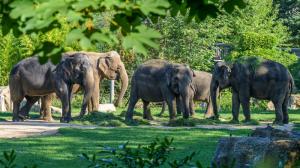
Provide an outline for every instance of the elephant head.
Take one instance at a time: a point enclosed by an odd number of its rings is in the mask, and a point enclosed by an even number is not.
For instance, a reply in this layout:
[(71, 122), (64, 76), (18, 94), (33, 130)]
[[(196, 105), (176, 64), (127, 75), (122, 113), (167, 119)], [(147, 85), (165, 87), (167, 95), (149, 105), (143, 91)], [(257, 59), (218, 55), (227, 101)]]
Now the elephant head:
[[(85, 54), (79, 53), (77, 53), (69, 57), (65, 57), (63, 61), (59, 64), (58, 65), (56, 69), (57, 73), (56, 74), (56, 80), (58, 80), (62, 79), (64, 81), (69, 84), (80, 84), (84, 91), (84, 96), (82, 105), (81, 114), (85, 113), (88, 102), (91, 98), (92, 94), (94, 91), (94, 76), (93, 67), (88, 58)], [(72, 88), (69, 88), (69, 94), (71, 94), (71, 92)]]
[(231, 69), (229, 65), (228, 65), (224, 62), (217, 62), (214, 67), (212, 78), (212, 81), (210, 87), (210, 91), (213, 107), (213, 109), (215, 117), (218, 117), (217, 100), (217, 92), (218, 92), (225, 88), (230, 87), (231, 83), (230, 81)]
[(181, 103), (183, 106), (183, 116), (184, 118), (188, 118), (190, 113), (189, 103), (192, 89), (191, 88), (192, 80), (195, 75), (194, 73), (188, 66), (180, 64), (172, 64), (168, 69), (166, 73), (167, 79), (167, 84), (169, 88), (176, 96), (176, 97), (180, 97), (182, 102)]
[(100, 56), (98, 60), (98, 65), (97, 65), (99, 69), (99, 73), (106, 78), (111, 80), (115, 80), (116, 79), (118, 74), (116, 73), (120, 72), (121, 66), (122, 61), (121, 60), (120, 55), (115, 51), (109, 51), (111, 52), (104, 53), (100, 53), (99, 52)]

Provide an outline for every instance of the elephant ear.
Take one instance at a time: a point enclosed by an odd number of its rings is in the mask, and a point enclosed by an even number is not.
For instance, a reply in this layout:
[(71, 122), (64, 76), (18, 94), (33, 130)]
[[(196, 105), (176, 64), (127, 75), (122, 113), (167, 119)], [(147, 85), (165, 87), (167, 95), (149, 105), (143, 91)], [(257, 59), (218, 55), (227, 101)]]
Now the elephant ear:
[(98, 60), (98, 65), (97, 65), (101, 72), (104, 72), (102, 73), (106, 74), (106, 72), (109, 68), (111, 63), (111, 60), (112, 58), (108, 56), (101, 58)]
[(171, 65), (167, 67), (166, 71), (165, 75), (166, 73), (166, 78), (167, 86), (171, 86), (172, 76), (173, 72), (173, 68), (175, 68)]

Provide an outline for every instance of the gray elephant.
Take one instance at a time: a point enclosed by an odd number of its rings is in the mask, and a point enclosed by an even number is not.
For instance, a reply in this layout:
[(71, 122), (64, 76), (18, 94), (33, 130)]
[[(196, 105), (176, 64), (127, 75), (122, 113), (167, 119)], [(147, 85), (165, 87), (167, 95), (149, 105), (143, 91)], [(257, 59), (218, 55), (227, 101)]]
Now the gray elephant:
[[(194, 94), (191, 94), (192, 98), (192, 101), (190, 101), (191, 105), (190, 114), (193, 115), (194, 113), (194, 105), (193, 101), (202, 101), (207, 103), (206, 111), (205, 114), (205, 118), (210, 118), (214, 116), (212, 104), (210, 94), (210, 86), (212, 79), (212, 74), (207, 72), (201, 71), (194, 71), (195, 75), (193, 78), (191, 92)], [(163, 105), (161, 113), (158, 115), (162, 115), (164, 112), (165, 107), (165, 103), (163, 103)], [(176, 110), (180, 113), (181, 110), (179, 109)], [(217, 89), (217, 94), (218, 96), (219, 92)], [(178, 108), (181, 108), (179, 105)]]
[[(120, 55), (115, 51), (111, 51), (103, 53), (94, 52), (78, 51), (73, 51), (71, 52), (67, 52), (63, 54), (64, 57), (68, 57), (77, 54), (85, 54), (88, 58), (89, 62), (91, 63), (93, 67), (95, 88), (92, 96), (89, 102), (88, 107), (88, 111), (90, 112), (94, 111), (98, 111), (99, 104), (100, 90), (101, 81), (106, 78), (111, 80), (118, 79), (121, 81), (121, 87), (120, 92), (115, 102), (115, 107), (120, 105), (128, 86), (128, 76), (126, 71), (125, 66), (121, 59)], [(50, 115), (50, 108), (52, 101), (53, 95), (47, 95), (42, 97), (41, 119), (45, 116)], [(72, 89), (72, 93), (77, 93), (80, 89), (80, 85), (74, 84)], [(80, 114), (83, 115), (85, 114)]]
[[(42, 65), (39, 62), (37, 57), (31, 57), (23, 60), (14, 66), (10, 73), (9, 83), (11, 98), (13, 105), (13, 121), (23, 120), (26, 114), (25, 114), (40, 97), (46, 95), (51, 95), (51, 93), (55, 92), (62, 102), (62, 113), (61, 122), (69, 122), (71, 119), (71, 92), (73, 84), (78, 84), (82, 86), (84, 91), (84, 96), (81, 110), (81, 114), (85, 113), (88, 102), (90, 99), (94, 90), (94, 78), (93, 69), (87, 57), (83, 54), (75, 54), (69, 57), (64, 57), (60, 63), (56, 66), (49, 62)], [(27, 102), (20, 111), (20, 104), (24, 97), (26, 98)], [(50, 120), (50, 116), (44, 116)]]
[(166, 101), (169, 109), (170, 119), (175, 119), (175, 108), (174, 108), (176, 97), (182, 97), (183, 111), (183, 117), (188, 119), (189, 115), (189, 99), (190, 89), (192, 81), (193, 76), (193, 72), (188, 66), (180, 64), (176, 64), (170, 63), (164, 60), (155, 59), (146, 62), (138, 67), (132, 76), (130, 97), (128, 109), (126, 115), (126, 120), (133, 120), (133, 112), (135, 105), (139, 99), (142, 99), (143, 103), (144, 114), (149, 111), (148, 106), (150, 102), (159, 102)]
[(242, 106), (246, 122), (250, 120), (250, 108), (249, 106), (250, 96), (257, 99), (270, 100), (274, 103), (276, 116), (274, 123), (282, 124), (283, 123), (288, 123), (288, 101), (294, 86), (294, 81), (289, 71), (281, 64), (270, 60), (266, 60), (258, 57), (242, 57), (231, 65), (224, 62), (220, 62), (216, 63), (213, 71), (213, 75), (210, 89), (212, 100), (214, 113), (217, 118), (218, 116), (217, 104), (216, 97), (218, 88), (222, 89), (230, 87), (232, 88), (232, 113), (234, 122), (238, 122), (240, 103)]

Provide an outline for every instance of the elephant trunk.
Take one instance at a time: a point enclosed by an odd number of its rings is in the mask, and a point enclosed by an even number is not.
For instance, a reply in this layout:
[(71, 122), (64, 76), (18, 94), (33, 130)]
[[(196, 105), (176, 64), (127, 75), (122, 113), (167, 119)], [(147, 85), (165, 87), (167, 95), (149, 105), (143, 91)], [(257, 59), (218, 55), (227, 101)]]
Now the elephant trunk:
[(84, 90), (84, 95), (81, 109), (80, 116), (81, 116), (85, 115), (87, 106), (89, 101), (91, 100), (92, 95), (94, 91), (94, 85), (95, 87), (94, 80), (93, 71), (92, 69), (88, 69), (84, 80), (83, 81), (83, 86), (82, 86)]
[(120, 106), (121, 103), (127, 89), (128, 85), (128, 76), (124, 65), (122, 62), (120, 72), (121, 88), (119, 95), (117, 99), (114, 104), (115, 104), (116, 107)]
[(210, 97), (213, 108), (213, 112), (215, 117), (218, 118), (219, 114), (218, 116), (217, 100), (217, 92), (219, 92), (219, 90), (218, 81), (216, 80), (212, 80), (210, 87)]
[(181, 99), (183, 107), (182, 110), (183, 108), (183, 118), (189, 118), (190, 112), (190, 100), (191, 90), (189, 86), (190, 84), (185, 85), (187, 86), (181, 87), (180, 86), (181, 94), (181, 98), (183, 99)]

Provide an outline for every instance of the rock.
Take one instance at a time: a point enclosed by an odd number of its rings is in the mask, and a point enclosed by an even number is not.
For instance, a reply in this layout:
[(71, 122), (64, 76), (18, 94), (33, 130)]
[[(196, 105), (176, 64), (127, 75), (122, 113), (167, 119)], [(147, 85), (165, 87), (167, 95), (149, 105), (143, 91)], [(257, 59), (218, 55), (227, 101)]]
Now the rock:
[(51, 106), (51, 113), (57, 113), (62, 114), (62, 109), (57, 107)]
[(99, 104), (99, 106), (98, 111), (103, 112), (115, 112), (116, 110), (115, 106), (113, 105), (115, 104)]
[(252, 133), (250, 137), (234, 137), (224, 138), (220, 139), (213, 159), (212, 164), (219, 168), (226, 166), (228, 167), (243, 168), (257, 167), (268, 168), (283, 167), (287, 168), (291, 167), (295, 167), (296, 163), (300, 158), (300, 133), (290, 131), (275, 129), (269, 126), (265, 128), (258, 128)]
[(300, 107), (300, 95), (298, 94), (292, 94), (291, 98), (290, 107), (292, 109), (299, 109)]
[(9, 87), (7, 86), (0, 86), (0, 112), (3, 111), (1, 112), (6, 111), (12, 111), (12, 103), (10, 98), (10, 94)]
[(267, 104), (267, 110), (269, 110), (274, 111), (275, 109), (274, 105), (270, 100)]

